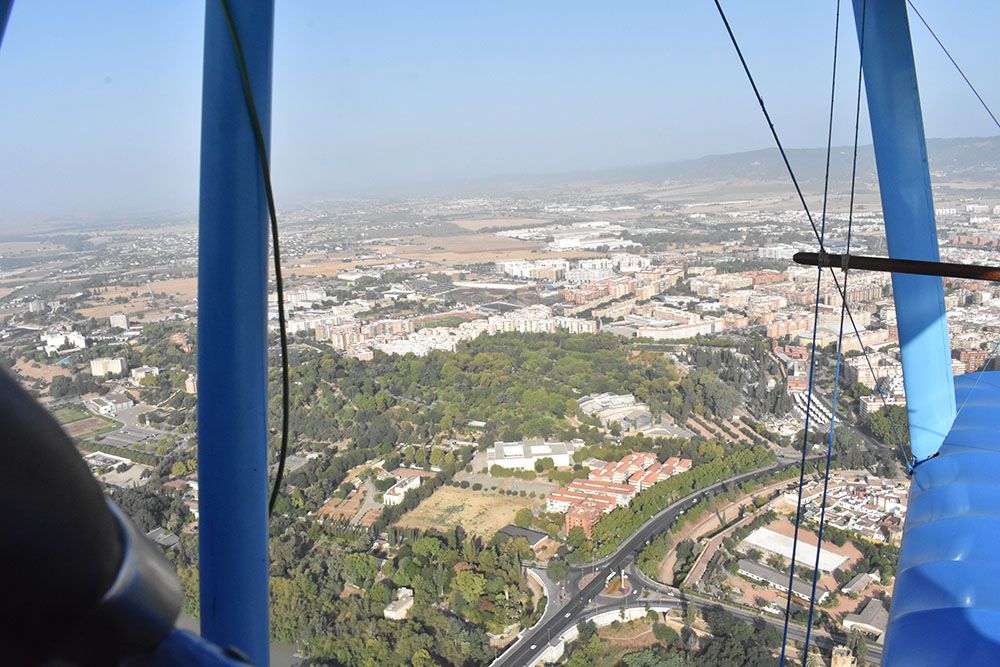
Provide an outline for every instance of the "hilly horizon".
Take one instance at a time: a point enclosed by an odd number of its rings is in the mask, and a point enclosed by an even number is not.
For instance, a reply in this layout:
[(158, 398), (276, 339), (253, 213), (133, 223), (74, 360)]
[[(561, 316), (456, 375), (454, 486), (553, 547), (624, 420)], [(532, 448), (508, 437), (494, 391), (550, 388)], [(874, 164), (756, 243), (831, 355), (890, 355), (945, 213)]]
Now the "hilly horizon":
[[(734, 153), (709, 155), (690, 159), (624, 167), (546, 174), (507, 175), (475, 180), (485, 185), (503, 183), (513, 186), (519, 182), (525, 186), (531, 181), (547, 185), (585, 180), (609, 183), (618, 182), (694, 182), (731, 180), (768, 181), (787, 180), (788, 174), (777, 149), (772, 147)], [(928, 157), (932, 178), (968, 178), (979, 181), (1000, 176), (1000, 136), (927, 139)], [(797, 178), (803, 183), (821, 182), (824, 172), (826, 147), (786, 149)], [(850, 177), (853, 146), (833, 146), (831, 154), (831, 180), (846, 180)], [(876, 172), (873, 145), (865, 144), (858, 147), (858, 182), (876, 180)]]

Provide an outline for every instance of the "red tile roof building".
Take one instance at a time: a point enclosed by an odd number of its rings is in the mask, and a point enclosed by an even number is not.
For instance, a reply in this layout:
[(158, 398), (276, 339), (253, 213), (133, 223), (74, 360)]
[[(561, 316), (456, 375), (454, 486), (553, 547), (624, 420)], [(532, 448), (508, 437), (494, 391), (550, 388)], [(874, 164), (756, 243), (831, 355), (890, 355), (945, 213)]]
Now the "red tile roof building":
[(567, 533), (575, 527), (581, 527), (585, 535), (589, 538), (592, 536), (592, 529), (604, 514), (600, 509), (587, 505), (578, 505), (573, 507), (567, 512), (565, 521)]

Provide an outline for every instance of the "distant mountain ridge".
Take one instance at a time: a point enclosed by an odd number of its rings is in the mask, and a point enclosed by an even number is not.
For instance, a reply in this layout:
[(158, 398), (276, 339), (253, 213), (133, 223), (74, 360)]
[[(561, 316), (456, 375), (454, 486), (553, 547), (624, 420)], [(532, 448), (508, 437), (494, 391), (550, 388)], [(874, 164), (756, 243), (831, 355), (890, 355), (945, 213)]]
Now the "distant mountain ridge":
[[(770, 148), (739, 153), (707, 156), (683, 161), (590, 172), (590, 178), (603, 181), (708, 181), (738, 180), (769, 181), (787, 179), (787, 172), (776, 148)], [(995, 137), (934, 139), (927, 140), (930, 167), (933, 174), (946, 177), (963, 177), (979, 180), (994, 178), (1000, 175), (1000, 136)], [(788, 156), (797, 177), (805, 183), (823, 179), (826, 148), (788, 149)], [(831, 177), (836, 181), (850, 178), (852, 146), (836, 146), (831, 153)], [(858, 179), (864, 181), (875, 180), (876, 173), (872, 145), (859, 146), (858, 159)]]

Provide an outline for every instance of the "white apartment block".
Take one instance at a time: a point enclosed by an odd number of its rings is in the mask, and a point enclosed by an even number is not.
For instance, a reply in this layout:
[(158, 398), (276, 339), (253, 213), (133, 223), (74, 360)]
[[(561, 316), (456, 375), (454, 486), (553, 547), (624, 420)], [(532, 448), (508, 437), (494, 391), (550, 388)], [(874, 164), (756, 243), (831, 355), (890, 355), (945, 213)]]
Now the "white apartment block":
[(127, 364), (124, 358), (97, 358), (90, 361), (91, 373), (94, 377), (104, 377), (108, 375), (123, 375), (127, 369)]

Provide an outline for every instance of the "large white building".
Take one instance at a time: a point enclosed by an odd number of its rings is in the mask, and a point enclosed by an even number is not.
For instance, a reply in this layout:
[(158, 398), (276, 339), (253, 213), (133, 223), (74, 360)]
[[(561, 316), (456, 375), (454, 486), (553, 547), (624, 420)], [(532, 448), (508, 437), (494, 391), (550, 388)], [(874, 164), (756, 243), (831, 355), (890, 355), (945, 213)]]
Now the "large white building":
[(159, 375), (159, 368), (145, 365), (132, 369), (129, 374), (134, 382), (139, 383), (147, 377), (154, 377)]
[[(790, 561), (792, 557), (793, 547), (795, 542), (792, 538), (765, 527), (760, 527), (751, 533), (741, 544), (746, 548), (753, 547), (771, 554), (777, 554)], [(819, 569), (824, 572), (831, 572), (839, 568), (847, 559), (847, 557), (822, 548), (818, 561), (816, 557), (817, 545), (807, 543), (800, 539), (795, 550), (795, 560), (800, 564), (812, 568), (818, 562)]]
[(118, 411), (128, 409), (134, 405), (133, 400), (124, 394), (110, 393), (103, 396), (96, 397), (85, 402), (86, 407), (98, 414), (111, 417), (117, 416)]
[(415, 476), (411, 477), (404, 477), (386, 491), (383, 495), (383, 503), (386, 505), (398, 505), (402, 502), (407, 492), (420, 486), (421, 480), (421, 476)]
[(127, 369), (127, 364), (124, 358), (97, 358), (90, 361), (91, 370), (91, 374), (96, 377), (104, 377), (110, 374), (117, 375), (123, 375)]
[(638, 402), (632, 394), (617, 395), (610, 393), (588, 395), (578, 400), (581, 411), (588, 415), (595, 416), (606, 426), (616, 423), (626, 430), (646, 427), (652, 425), (652, 418), (649, 409), (645, 404)]
[(568, 466), (572, 464), (572, 453), (581, 445), (583, 441), (559, 442), (546, 442), (541, 439), (513, 442), (497, 442), (494, 446), (487, 448), (487, 464), (489, 468), (495, 465), (509, 469), (532, 470), (537, 460), (544, 458), (551, 458), (556, 467)]
[(384, 617), (393, 620), (402, 620), (406, 618), (414, 603), (413, 589), (403, 587), (397, 590), (397, 598), (389, 603), (384, 609)]
[[(787, 593), (788, 589), (788, 577), (782, 572), (747, 559), (739, 559), (737, 572), (741, 575), (757, 582), (765, 584), (780, 591)], [(795, 578), (792, 583), (792, 592), (794, 596), (807, 602), (812, 599), (812, 592), (811, 585), (801, 579)], [(821, 605), (830, 595), (830, 591), (821, 586), (817, 586), (815, 601)]]
[(51, 356), (62, 349), (67, 351), (86, 348), (86, 339), (82, 334), (71, 331), (69, 332), (63, 332), (42, 334), (40, 338), (43, 344), (46, 355)]

